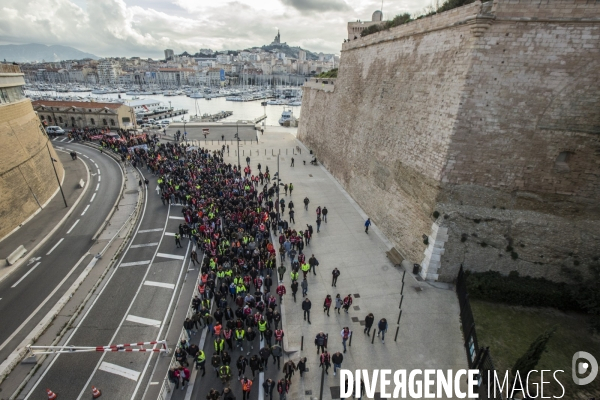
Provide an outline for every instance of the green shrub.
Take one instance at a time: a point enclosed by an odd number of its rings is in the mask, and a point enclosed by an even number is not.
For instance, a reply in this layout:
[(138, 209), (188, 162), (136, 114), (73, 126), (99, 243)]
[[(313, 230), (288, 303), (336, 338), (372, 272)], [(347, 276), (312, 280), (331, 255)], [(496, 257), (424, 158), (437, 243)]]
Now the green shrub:
[(338, 70), (338, 68), (335, 68), (328, 71), (320, 73), (321, 74), (317, 75), (317, 78), (337, 78)]

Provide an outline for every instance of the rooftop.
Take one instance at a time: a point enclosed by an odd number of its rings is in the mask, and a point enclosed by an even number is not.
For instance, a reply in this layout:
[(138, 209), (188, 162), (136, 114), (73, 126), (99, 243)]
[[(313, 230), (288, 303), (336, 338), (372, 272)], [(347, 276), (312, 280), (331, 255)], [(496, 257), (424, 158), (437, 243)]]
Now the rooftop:
[(100, 109), (104, 108), (115, 109), (125, 105), (120, 103), (111, 103), (89, 102), (67, 101), (38, 100), (32, 102), (32, 106), (61, 107), (72, 107), (93, 109)]

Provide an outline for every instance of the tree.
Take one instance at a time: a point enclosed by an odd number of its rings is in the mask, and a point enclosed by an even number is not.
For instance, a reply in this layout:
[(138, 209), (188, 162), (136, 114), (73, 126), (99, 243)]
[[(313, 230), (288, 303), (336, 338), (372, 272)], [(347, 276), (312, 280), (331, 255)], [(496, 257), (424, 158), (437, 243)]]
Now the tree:
[(511, 371), (512, 375), (516, 376), (517, 370), (521, 377), (525, 376), (536, 367), (542, 355), (546, 348), (547, 343), (556, 331), (556, 327), (552, 327), (536, 338), (529, 348), (516, 362)]

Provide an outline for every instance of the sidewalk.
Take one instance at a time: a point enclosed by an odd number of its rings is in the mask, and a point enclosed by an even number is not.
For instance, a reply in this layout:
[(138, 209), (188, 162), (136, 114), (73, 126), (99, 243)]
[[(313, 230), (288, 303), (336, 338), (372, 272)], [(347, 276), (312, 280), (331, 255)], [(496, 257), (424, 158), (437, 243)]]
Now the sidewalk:
[[(59, 226), (65, 218), (74, 208), (76, 202), (84, 194), (87, 187), (80, 188), (78, 183), (82, 179), (87, 183), (89, 179), (89, 172), (82, 160), (73, 161), (67, 152), (56, 150), (65, 171), (65, 175), (62, 185), (66, 200), (69, 207), (65, 207), (60, 191), (56, 193), (46, 206), (22, 226), (0, 242), (0, 282), (30, 258), (35, 248), (42, 245), (50, 232)], [(6, 259), (11, 253), (17, 249), (22, 244), (27, 250), (24, 256), (11, 266), (7, 266)]]
[[(315, 335), (321, 331), (329, 334), (328, 352), (343, 351), (340, 334), (343, 327), (348, 326), (354, 333), (352, 345), (344, 355), (343, 368), (352, 370), (359, 369), (458, 369), (467, 368), (459, 321), (459, 307), (452, 285), (416, 281), (410, 270), (406, 274), (398, 341), (394, 342), (399, 312), (402, 271), (394, 267), (384, 254), (392, 246), (374, 225), (365, 234), (363, 224), (367, 217), (361, 209), (323, 167), (310, 165), (311, 156), (306, 148), (295, 139), (290, 128), (268, 127), (264, 135), (260, 135), (258, 144), (247, 144), (240, 147), (246, 155), (252, 150), (251, 165), (255, 171), (258, 162), (269, 167), (272, 176), (277, 170), (277, 157), (270, 155), (281, 148), (280, 173), (283, 183), (294, 183), (293, 196), (280, 194), (286, 201), (286, 220), (289, 200), (294, 200), (296, 223), (290, 226), (300, 229), (311, 223), (315, 231), (311, 244), (303, 250), (308, 260), (313, 253), (320, 263), (316, 276), (311, 273), (308, 278), (308, 296), (312, 302), (311, 325), (303, 321), (300, 289), (297, 304), (292, 301), (289, 276), (290, 264), (288, 258), (285, 265), (288, 270), (284, 280), (289, 293), (284, 297), (285, 329), (290, 351), (282, 362), (290, 358), (296, 362), (302, 357), (307, 357), (310, 370), (301, 381), (297, 372), (293, 378), (288, 398), (305, 399), (319, 396), (321, 373), (314, 343)], [(374, 327), (381, 318), (387, 318), (389, 327), (384, 344), (376, 336), (374, 344), (363, 333), (365, 316), (372, 311), (375, 317)], [(329, 318), (321, 311), (325, 296), (329, 294), (334, 298), (339, 293), (342, 298), (349, 294), (353, 294), (354, 302), (349, 313), (336, 314), (332, 305)], [(331, 368), (325, 378), (324, 399), (339, 399), (339, 381)], [(316, 233), (316, 206), (329, 208), (328, 223), (322, 223), (320, 233)], [(331, 288), (331, 272), (336, 266), (341, 272), (336, 288)], [(237, 157), (233, 151), (225, 159), (229, 162), (237, 162)], [(310, 198), (309, 210), (305, 212), (303, 202), (304, 197)], [(290, 167), (292, 155), (295, 159), (295, 167)], [(304, 351), (299, 350), (304, 336)], [(300, 146), (302, 153), (298, 154), (295, 146)], [(217, 143), (205, 147), (217, 148)]]

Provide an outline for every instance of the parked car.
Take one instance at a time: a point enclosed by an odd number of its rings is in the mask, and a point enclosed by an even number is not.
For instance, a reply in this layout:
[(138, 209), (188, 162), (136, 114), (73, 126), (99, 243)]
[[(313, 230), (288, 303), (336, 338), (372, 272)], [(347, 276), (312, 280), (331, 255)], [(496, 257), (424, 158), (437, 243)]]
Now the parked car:
[(50, 126), (46, 127), (46, 133), (51, 136), (65, 135), (65, 131), (61, 128), (58, 126)]

